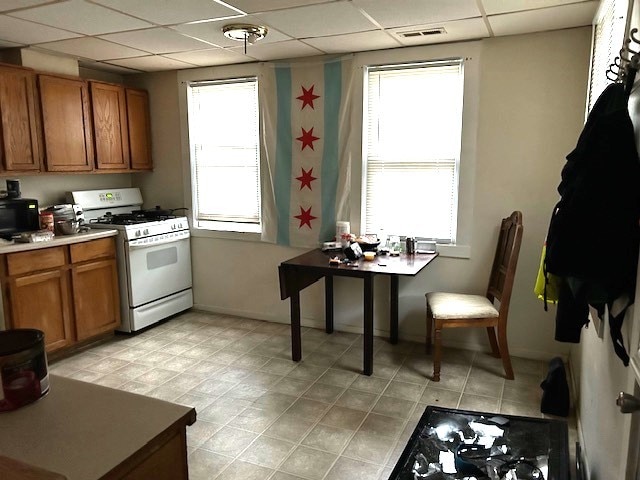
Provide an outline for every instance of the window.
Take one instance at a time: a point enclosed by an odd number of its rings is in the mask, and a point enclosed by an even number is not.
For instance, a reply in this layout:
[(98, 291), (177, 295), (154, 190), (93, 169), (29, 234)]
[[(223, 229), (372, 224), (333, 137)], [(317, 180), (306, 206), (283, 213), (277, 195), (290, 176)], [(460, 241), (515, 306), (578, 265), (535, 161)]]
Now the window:
[(367, 233), (375, 233), (383, 228), (387, 234), (408, 235), (436, 240), (440, 243), (456, 243), (458, 184), (462, 128), (463, 88), (463, 65), (461, 59), (434, 62), (370, 67), (366, 69), (366, 83), (364, 131), (364, 159), (363, 224)]
[(188, 114), (191, 163), (194, 225), (198, 228), (213, 230), (248, 232), (260, 232), (260, 212), (259, 129), (257, 79), (252, 77), (239, 79), (190, 83), (188, 87)]
[(627, 11), (629, 7), (629, 0), (606, 0), (601, 2), (599, 10), (596, 16), (596, 22), (594, 26), (590, 77), (588, 95), (588, 111), (591, 110), (597, 99), (614, 77), (612, 73), (606, 73), (609, 65), (613, 63), (615, 57), (619, 57), (625, 34), (625, 29), (627, 25)]

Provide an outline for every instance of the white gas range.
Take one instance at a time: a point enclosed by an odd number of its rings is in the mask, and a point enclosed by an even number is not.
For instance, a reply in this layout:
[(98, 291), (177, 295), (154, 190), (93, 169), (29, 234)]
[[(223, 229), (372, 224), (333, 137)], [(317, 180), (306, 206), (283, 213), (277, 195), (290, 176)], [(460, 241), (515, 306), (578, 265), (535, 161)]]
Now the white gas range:
[(67, 200), (82, 207), (86, 223), (93, 229), (117, 229), (120, 233), (116, 238), (118, 267), (120, 284), (122, 324), (119, 331), (134, 332), (193, 306), (189, 224), (186, 217), (170, 215), (172, 212), (159, 209), (146, 211), (141, 209), (142, 197), (139, 188), (124, 188), (123, 189), (76, 191), (67, 193)]

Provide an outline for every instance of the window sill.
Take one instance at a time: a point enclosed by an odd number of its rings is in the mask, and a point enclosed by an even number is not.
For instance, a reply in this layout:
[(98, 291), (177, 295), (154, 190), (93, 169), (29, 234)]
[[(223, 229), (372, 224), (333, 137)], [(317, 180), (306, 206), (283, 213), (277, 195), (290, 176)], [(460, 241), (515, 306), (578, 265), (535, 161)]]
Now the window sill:
[(261, 241), (261, 232), (248, 232), (229, 230), (217, 230), (202, 228), (203, 227), (191, 226), (191, 237), (225, 239), (247, 241)]
[(471, 247), (468, 245), (447, 245), (439, 244), (436, 249), (441, 257), (456, 258), (460, 258), (469, 259)]

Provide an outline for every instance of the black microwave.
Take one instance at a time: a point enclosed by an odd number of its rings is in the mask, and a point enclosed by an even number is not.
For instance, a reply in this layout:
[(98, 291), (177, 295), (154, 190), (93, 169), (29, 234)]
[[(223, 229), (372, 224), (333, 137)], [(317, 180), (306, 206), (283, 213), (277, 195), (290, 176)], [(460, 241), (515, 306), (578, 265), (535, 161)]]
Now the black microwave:
[(24, 232), (39, 230), (39, 218), (38, 201), (34, 199), (18, 198), (4, 198), (0, 200), (0, 237), (8, 239), (14, 235)]

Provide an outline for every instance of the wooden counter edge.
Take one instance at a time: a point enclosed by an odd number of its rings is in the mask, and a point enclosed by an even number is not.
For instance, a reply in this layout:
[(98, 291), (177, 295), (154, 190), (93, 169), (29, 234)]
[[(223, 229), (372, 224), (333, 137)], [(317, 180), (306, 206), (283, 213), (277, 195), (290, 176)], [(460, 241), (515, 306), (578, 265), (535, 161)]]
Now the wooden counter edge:
[[(182, 465), (177, 466), (173, 464), (171, 468), (182, 467), (185, 473), (184, 480), (188, 479), (187, 471), (188, 469), (187, 462), (186, 427), (194, 424), (196, 420), (196, 411), (192, 406), (187, 412), (155, 437), (143, 447), (135, 452), (105, 475), (100, 478), (100, 480), (112, 480), (145, 478), (144, 476), (140, 477), (133, 472), (141, 466), (149, 466), (161, 459), (154, 458), (154, 455), (164, 453), (162, 450), (170, 444), (174, 439), (178, 438), (180, 443), (179, 449), (184, 452)], [(183, 477), (172, 476), (166, 478), (173, 478), (179, 480)]]

